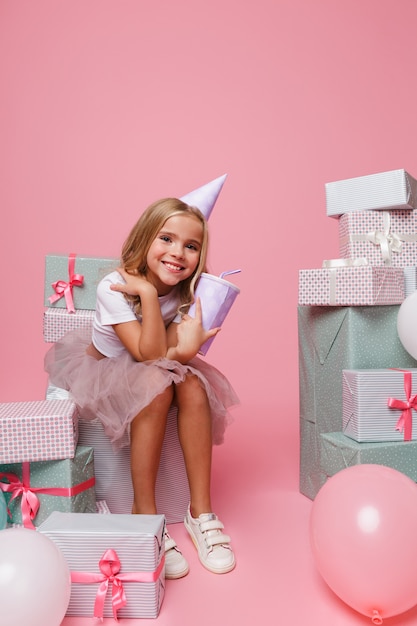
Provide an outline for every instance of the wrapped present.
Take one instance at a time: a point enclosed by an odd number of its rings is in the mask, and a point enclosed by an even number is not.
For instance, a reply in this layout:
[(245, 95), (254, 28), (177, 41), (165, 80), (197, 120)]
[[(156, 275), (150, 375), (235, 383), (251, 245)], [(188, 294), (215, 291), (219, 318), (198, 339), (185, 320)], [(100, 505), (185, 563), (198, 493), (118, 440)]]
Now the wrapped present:
[(120, 260), (113, 258), (101, 258), (81, 256), (72, 253), (68, 255), (55, 255), (51, 254), (46, 256), (45, 270), (44, 303), (45, 307), (64, 308), (70, 313), (77, 309), (95, 309), (96, 294), (97, 286), (101, 279), (119, 266)]
[(154, 618), (158, 616), (164, 595), (165, 578), (164, 565), (164, 538), (165, 520), (163, 515), (101, 515), (53, 513), (39, 528), (39, 532), (50, 538), (62, 551), (71, 572), (71, 595), (66, 615), (71, 616), (103, 618), (110, 617), (117, 619)]
[(397, 320), (399, 305), (388, 306), (350, 307), (298, 306), (299, 370), (299, 390), (301, 433), (300, 452), (301, 459), (300, 492), (313, 499), (325, 481), (320, 462), (320, 444), (312, 445), (312, 441), (317, 441), (322, 433), (342, 431), (343, 411), (342, 375), (344, 369), (388, 368), (395, 367), (404, 369), (417, 368), (417, 362), (403, 347), (397, 334)]
[(78, 412), (72, 400), (45, 400), (39, 401), (0, 403), (0, 464), (26, 462), (45, 461), (70, 458), (74, 458), (78, 437)]
[(409, 267), (404, 267), (404, 278), (405, 282), (404, 285), (405, 293), (405, 297), (407, 297), (417, 290), (417, 266), (413, 266)]
[(398, 169), (390, 171), (331, 182), (325, 184), (326, 204), (326, 211), (328, 216), (335, 217), (354, 211), (365, 211), (375, 209), (417, 209), (417, 181), (403, 169)]
[(43, 333), (44, 341), (50, 343), (55, 343), (60, 339), (68, 332), (74, 330), (82, 330), (85, 337), (89, 339), (92, 334), (92, 328), (95, 311), (79, 309), (73, 313), (69, 313), (66, 309), (49, 307), (44, 311), (43, 320)]
[[(131, 513), (133, 501), (133, 491), (130, 466), (130, 448), (126, 446), (115, 452), (99, 420), (87, 421), (80, 419), (79, 424), (79, 445), (91, 446), (94, 450), (94, 460), (97, 498), (105, 500), (111, 512), (115, 514), (126, 514)], [(155, 490), (157, 509), (158, 513), (166, 515), (167, 523), (182, 522), (186, 513), (190, 497), (188, 483), (183, 456), (177, 433), (177, 409), (173, 407), (169, 411)]]
[(412, 441), (405, 444), (401, 442), (384, 442), (362, 443), (357, 442), (340, 432), (321, 434), (321, 466), (328, 479), (345, 468), (362, 464), (375, 464), (389, 467), (401, 472), (417, 482), (417, 466), (416, 462), (417, 450), (417, 441)]
[(61, 460), (5, 464), (0, 465), (0, 488), (6, 495), (12, 523), (22, 524), (28, 528), (32, 528), (42, 523), (53, 511), (91, 513), (96, 513), (96, 505), (93, 451), (92, 447), (78, 446), (74, 458)]
[(395, 267), (405, 267), (417, 265), (417, 210), (384, 210), (380, 211), (351, 212), (341, 216), (338, 221), (339, 235), (339, 249), (341, 258), (358, 257), (366, 257), (370, 265), (391, 265)]
[(358, 266), (337, 266), (312, 269), (305, 269), (299, 270), (299, 287), (298, 304), (316, 306), (356, 306), (401, 304), (404, 299), (404, 273), (401, 268), (385, 267), (376, 267), (366, 264)]
[(391, 369), (371, 369), (343, 370), (343, 434), (359, 442), (408, 441), (417, 438), (417, 369), (405, 370)]

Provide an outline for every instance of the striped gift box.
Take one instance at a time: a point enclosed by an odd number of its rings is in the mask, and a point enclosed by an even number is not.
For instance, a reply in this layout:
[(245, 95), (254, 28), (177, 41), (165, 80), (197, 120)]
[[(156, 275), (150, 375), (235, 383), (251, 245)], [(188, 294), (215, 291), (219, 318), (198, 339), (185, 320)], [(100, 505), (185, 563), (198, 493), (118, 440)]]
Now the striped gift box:
[(394, 208), (417, 209), (417, 181), (403, 169), (398, 169), (385, 172), (325, 183), (326, 205), (327, 216), (336, 217), (352, 211), (365, 211), (375, 209)]
[[(165, 520), (163, 515), (109, 515), (53, 513), (37, 530), (50, 538), (63, 553), (71, 573), (71, 595), (66, 615), (82, 617), (116, 617), (120, 619), (143, 618), (154, 618), (158, 616), (164, 595), (165, 580), (164, 563), (164, 538)], [(127, 603), (115, 612), (112, 602), (112, 587), (115, 583), (110, 580), (110, 567), (124, 591)], [(96, 604), (97, 592), (103, 583), (107, 588), (102, 606)]]
[[(405, 411), (407, 404), (417, 392), (417, 369), (402, 370), (398, 369), (357, 369), (353, 370), (343, 370), (342, 374), (343, 382), (343, 433), (358, 442), (392, 442), (403, 441), (406, 437), (406, 431), (397, 430), (401, 425), (401, 420), (405, 420), (403, 426), (407, 426), (406, 419), (411, 429), (411, 438), (417, 440), (417, 402), (416, 409), (411, 408), (407, 415)], [(406, 380), (408, 375), (409, 381), (408, 392)]]
[(68, 399), (58, 400), (0, 403), (0, 464), (45, 461), (74, 458), (78, 437), (78, 412), (74, 403)]
[[(105, 500), (111, 512), (115, 514), (126, 514), (131, 513), (133, 500), (133, 491), (131, 479), (130, 460), (130, 448), (127, 446), (115, 452), (109, 439), (106, 435), (100, 420), (88, 421), (80, 419), (79, 424), (79, 445), (90, 446), (94, 449), (94, 458), (97, 499)], [(189, 501), (189, 489), (183, 456), (177, 433), (177, 409), (172, 407), (169, 412), (157, 478), (156, 489), (156, 500), (158, 513), (166, 515), (167, 523), (175, 523), (182, 522), (186, 513)]]
[[(105, 500), (111, 512), (118, 514), (128, 514), (132, 511), (133, 493), (130, 465), (130, 448), (126, 446), (115, 452), (99, 420), (87, 421), (79, 419), (79, 444), (92, 447), (94, 451), (94, 458), (97, 499)], [(166, 515), (167, 524), (182, 522), (187, 510), (190, 496), (187, 476), (181, 447), (179, 442), (177, 428), (177, 407), (171, 407), (167, 417), (167, 422), (156, 485), (156, 500), (158, 513)], [(65, 390), (50, 384), (47, 389), (46, 398), (69, 398), (69, 393)]]
[(305, 306), (360, 306), (401, 304), (404, 299), (404, 272), (401, 268), (378, 267), (366, 265), (355, 267), (336, 267), (299, 270), (299, 283), (298, 304)]
[(43, 319), (43, 333), (44, 341), (50, 343), (55, 343), (64, 336), (67, 332), (80, 329), (84, 330), (86, 339), (91, 337), (94, 314), (94, 310), (77, 310), (73, 313), (69, 313), (66, 309), (56, 309), (49, 307), (45, 309)]
[(417, 266), (417, 210), (384, 210), (382, 211), (354, 211), (341, 216), (338, 222), (340, 255), (342, 258), (365, 257), (370, 265), (391, 265), (395, 267)]

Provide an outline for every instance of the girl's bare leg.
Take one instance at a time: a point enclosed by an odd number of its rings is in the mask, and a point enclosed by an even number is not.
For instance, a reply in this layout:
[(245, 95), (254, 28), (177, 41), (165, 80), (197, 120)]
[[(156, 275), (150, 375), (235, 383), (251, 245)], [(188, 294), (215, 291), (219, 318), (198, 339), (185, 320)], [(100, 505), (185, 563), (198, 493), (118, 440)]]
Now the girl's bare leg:
[(165, 433), (167, 415), (173, 399), (173, 389), (171, 385), (163, 393), (159, 395), (135, 417), (131, 424), (130, 434), (131, 444), (131, 470), (134, 498), (132, 513), (141, 514), (156, 514), (155, 490), (156, 480), (159, 465), (162, 446)]
[(197, 518), (200, 514), (211, 512), (211, 478), (212, 444), (211, 415), (207, 395), (196, 376), (187, 376), (186, 380), (176, 386), (175, 391), (178, 408), (178, 433), (183, 452), (190, 490), (190, 507), (192, 516)]

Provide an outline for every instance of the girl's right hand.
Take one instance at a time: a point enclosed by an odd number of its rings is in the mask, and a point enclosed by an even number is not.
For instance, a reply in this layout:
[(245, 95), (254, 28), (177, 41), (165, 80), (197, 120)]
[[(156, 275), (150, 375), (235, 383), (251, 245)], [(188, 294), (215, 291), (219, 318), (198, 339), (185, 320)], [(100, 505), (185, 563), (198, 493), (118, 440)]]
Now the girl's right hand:
[(125, 283), (115, 283), (110, 286), (111, 290), (127, 294), (133, 296), (138, 296), (142, 297), (147, 294), (157, 296), (156, 288), (140, 274), (131, 274), (122, 268), (120, 267), (116, 269), (120, 275), (124, 279)]

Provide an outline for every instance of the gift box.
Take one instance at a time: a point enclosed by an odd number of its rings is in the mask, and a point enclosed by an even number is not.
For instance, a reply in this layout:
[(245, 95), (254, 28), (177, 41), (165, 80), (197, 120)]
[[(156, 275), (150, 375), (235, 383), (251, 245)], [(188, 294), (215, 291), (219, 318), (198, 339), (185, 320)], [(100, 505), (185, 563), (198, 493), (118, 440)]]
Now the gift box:
[(11, 523), (22, 524), (29, 529), (39, 525), (54, 511), (87, 513), (96, 511), (96, 505), (93, 451), (92, 447), (78, 446), (73, 459), (5, 464), (0, 465), (0, 489), (5, 492), (11, 517)]
[(317, 441), (322, 433), (342, 431), (343, 404), (342, 373), (343, 369), (364, 369), (371, 368), (380, 369), (393, 367), (405, 369), (416, 368), (417, 363), (402, 346), (397, 333), (397, 320), (399, 305), (390, 306), (348, 307), (338, 307), (298, 306), (299, 395), (301, 440), (300, 447), (300, 492), (313, 499), (323, 484), (324, 478), (320, 463), (320, 444), (312, 446), (312, 441)]
[(78, 437), (78, 412), (73, 402), (69, 400), (46, 400), (40, 401), (0, 403), (0, 464), (41, 461), (70, 458), (74, 458)]
[(341, 258), (358, 257), (366, 257), (370, 266), (391, 265), (395, 267), (405, 267), (417, 265), (417, 210), (385, 210), (379, 211), (351, 212), (341, 216), (338, 221), (340, 254)]
[(354, 211), (365, 211), (375, 209), (417, 209), (417, 181), (403, 169), (398, 169), (390, 171), (331, 182), (325, 184), (326, 204), (326, 211), (328, 216), (335, 217)]
[(73, 313), (69, 313), (66, 309), (49, 307), (44, 311), (43, 320), (43, 333), (44, 341), (50, 343), (54, 343), (61, 339), (67, 332), (74, 330), (81, 330), (83, 336), (87, 339), (91, 338), (93, 321), (95, 313), (93, 310), (86, 310), (78, 309)]
[(77, 309), (95, 309), (97, 285), (103, 277), (113, 271), (120, 265), (120, 260), (113, 258), (100, 258), (76, 255), (72, 253), (68, 255), (57, 255), (51, 254), (46, 256), (45, 267), (44, 306), (49, 307), (66, 308), (70, 313)]
[(66, 615), (84, 617), (112, 617), (116, 619), (147, 618), (154, 618), (158, 616), (164, 595), (164, 538), (165, 520), (163, 515), (101, 515), (53, 513), (39, 528), (39, 532), (50, 538), (63, 553), (71, 573), (71, 595)]
[(412, 439), (417, 439), (417, 401), (415, 397), (417, 390), (417, 369), (405, 370), (389, 369), (375, 369), (343, 370), (343, 434), (359, 442), (408, 441)]
[(329, 267), (314, 269), (305, 269), (299, 270), (299, 287), (298, 304), (316, 306), (356, 306), (401, 304), (404, 299), (404, 273), (402, 269), (390, 267), (376, 267), (368, 265), (363, 266)]
[[(79, 444), (92, 447), (94, 451), (94, 460), (97, 498), (105, 500), (112, 514), (128, 514), (132, 512), (133, 496), (130, 463), (130, 447), (126, 446), (117, 451), (115, 451), (99, 420), (87, 421), (80, 419), (79, 424)], [(172, 407), (168, 414), (166, 429), (157, 477), (155, 493), (158, 513), (166, 515), (167, 523), (175, 523), (182, 522), (186, 513), (190, 498), (189, 489), (182, 450), (179, 442), (177, 430), (177, 409)]]
[(401, 472), (417, 482), (417, 466), (416, 462), (417, 450), (417, 441), (406, 442), (408, 443), (398, 442), (359, 443), (339, 432), (325, 434), (321, 435), (321, 458), (322, 470), (328, 478), (348, 467), (363, 464), (375, 464), (389, 467)]
[(405, 297), (407, 297), (413, 293), (417, 288), (417, 266), (413, 266), (409, 267), (404, 267), (404, 283)]

